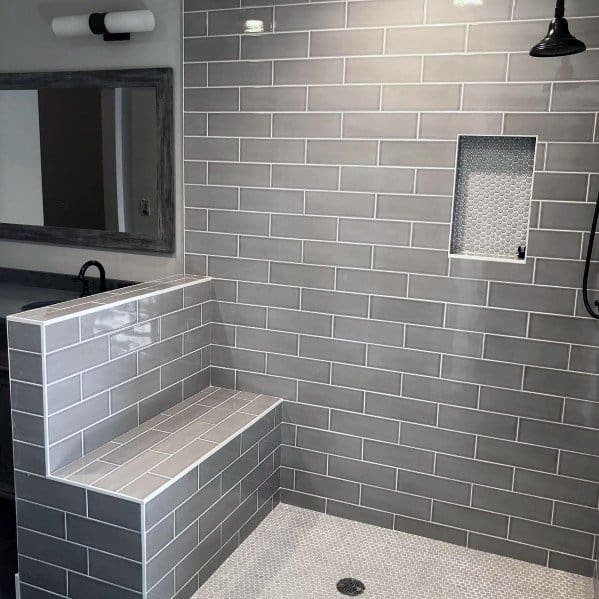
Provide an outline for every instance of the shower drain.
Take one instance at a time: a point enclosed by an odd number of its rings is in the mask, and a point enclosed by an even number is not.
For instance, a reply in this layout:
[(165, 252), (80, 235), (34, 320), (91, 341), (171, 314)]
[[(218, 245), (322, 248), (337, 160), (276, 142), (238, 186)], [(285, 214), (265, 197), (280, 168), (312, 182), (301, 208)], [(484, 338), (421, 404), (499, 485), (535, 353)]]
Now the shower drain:
[(338, 591), (342, 594), (349, 596), (356, 596), (362, 594), (365, 590), (365, 585), (359, 580), (352, 578), (344, 578), (339, 581), (336, 586)]

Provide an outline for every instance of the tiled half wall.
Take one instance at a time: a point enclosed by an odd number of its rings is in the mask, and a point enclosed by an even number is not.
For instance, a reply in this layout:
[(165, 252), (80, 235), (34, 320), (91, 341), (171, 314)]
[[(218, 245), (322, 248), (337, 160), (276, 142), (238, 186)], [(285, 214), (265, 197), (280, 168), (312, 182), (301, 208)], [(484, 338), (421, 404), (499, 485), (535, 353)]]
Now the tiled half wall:
[(202, 278), (181, 276), (60, 304), (55, 307), (26, 312), (10, 319), (8, 325), (13, 430), (16, 468), (40, 474), (49, 474), (89, 453), (209, 385), (209, 363), (210, 327), (201, 318), (212, 295), (211, 281)]
[[(449, 0), (370, 0), (285, 3), (185, 0), (185, 100), (186, 272), (215, 276), (218, 302), (213, 306), (212, 384), (262, 391), (292, 400), (286, 432), (286, 500), (588, 575), (599, 529), (599, 324), (585, 317), (580, 290), (584, 255), (594, 200), (599, 190), (599, 6), (595, 0), (568, 1), (571, 30), (590, 46), (586, 53), (563, 59), (531, 59), (527, 50), (544, 35), (554, 7), (551, 0), (494, 0), (481, 6), (457, 7)], [(539, 136), (527, 260), (519, 264), (448, 258), (456, 144), (458, 134)], [(260, 35), (239, 35), (245, 19), (262, 19), (266, 32)], [(599, 288), (598, 262), (592, 268), (592, 286)]]

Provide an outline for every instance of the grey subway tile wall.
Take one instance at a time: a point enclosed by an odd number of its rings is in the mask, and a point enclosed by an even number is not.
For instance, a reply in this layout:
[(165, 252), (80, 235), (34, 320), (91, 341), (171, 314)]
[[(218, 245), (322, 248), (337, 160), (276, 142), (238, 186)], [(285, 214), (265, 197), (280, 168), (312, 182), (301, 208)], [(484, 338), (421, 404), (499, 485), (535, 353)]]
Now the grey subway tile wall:
[[(588, 43), (588, 53), (563, 59), (531, 59), (527, 51), (544, 33), (552, 2), (499, 0), (462, 8), (444, 0), (412, 1), (256, 2), (266, 33), (245, 36), (239, 2), (218, 3), (187, 0), (185, 49), (186, 195), (187, 200), (186, 271), (215, 277), (215, 286), (227, 284), (227, 293), (208, 305), (209, 321), (219, 325), (211, 382), (287, 398), (281, 500), (321, 510), (555, 567), (590, 574), (596, 540), (599, 422), (597, 417), (599, 328), (583, 312), (579, 290), (592, 203), (598, 190), (597, 122), (599, 79), (596, 26), (599, 10), (595, 2), (572, 2), (570, 28)], [(448, 257), (457, 135), (539, 135), (539, 158), (535, 168), (528, 259), (518, 264)], [(592, 286), (599, 289), (599, 269), (592, 269)]]

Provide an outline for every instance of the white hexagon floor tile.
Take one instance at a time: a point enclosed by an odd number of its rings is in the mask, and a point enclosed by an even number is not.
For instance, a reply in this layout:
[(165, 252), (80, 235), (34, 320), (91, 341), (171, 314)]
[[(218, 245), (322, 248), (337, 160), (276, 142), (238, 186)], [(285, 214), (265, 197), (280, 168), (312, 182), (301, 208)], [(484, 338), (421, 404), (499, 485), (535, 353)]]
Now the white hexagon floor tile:
[(337, 581), (346, 577), (357, 577), (366, 585), (363, 599), (591, 599), (593, 582), (587, 578), (457, 546), (442, 542), (334, 517), (288, 505), (279, 505), (225, 562), (194, 596), (194, 599), (338, 599), (345, 597), (336, 590)]

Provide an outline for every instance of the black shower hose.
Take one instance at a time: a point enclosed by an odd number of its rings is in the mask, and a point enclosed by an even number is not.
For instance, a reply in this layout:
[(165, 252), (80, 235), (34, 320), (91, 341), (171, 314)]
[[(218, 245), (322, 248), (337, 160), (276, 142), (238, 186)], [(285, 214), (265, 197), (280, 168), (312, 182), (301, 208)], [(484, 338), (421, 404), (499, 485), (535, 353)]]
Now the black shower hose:
[[(594, 242), (599, 218), (599, 193), (598, 195), (590, 235), (584, 272), (583, 281), (583, 298), (584, 304), (590, 315), (599, 320), (599, 311), (595, 311), (589, 299), (588, 286), (590, 270), (592, 259)], [(595, 306), (599, 309), (599, 300), (594, 302)]]

